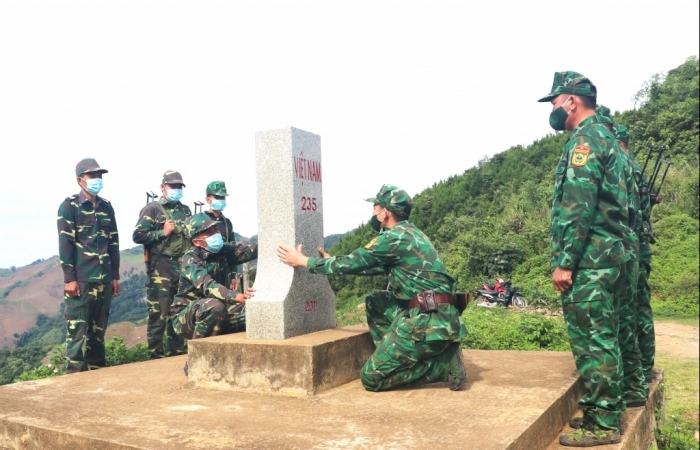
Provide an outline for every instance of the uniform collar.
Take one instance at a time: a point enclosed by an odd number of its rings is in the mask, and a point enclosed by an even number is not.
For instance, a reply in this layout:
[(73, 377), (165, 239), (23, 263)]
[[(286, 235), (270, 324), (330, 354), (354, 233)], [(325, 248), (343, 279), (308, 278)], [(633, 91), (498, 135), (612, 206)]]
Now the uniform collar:
[[(85, 195), (81, 189), (79, 192), (77, 197), (78, 203), (82, 205), (86, 202), (90, 202), (90, 201)], [(101, 200), (99, 196), (96, 196), (95, 205), (96, 206), (100, 203), (100, 199)]]
[(163, 205), (168, 205), (174, 208), (176, 206), (180, 203), (180, 201), (174, 202), (169, 201), (166, 196), (162, 196), (160, 200)]
[(594, 123), (601, 123), (599, 117), (595, 114), (580, 122), (577, 127), (573, 130), (572, 134), (576, 134), (578, 132), (584, 127), (590, 125)]
[(210, 209), (209, 211), (205, 211), (205, 215), (206, 214), (213, 220), (218, 221), (222, 221), (224, 220), (224, 216), (223, 212), (220, 212), (218, 218)]

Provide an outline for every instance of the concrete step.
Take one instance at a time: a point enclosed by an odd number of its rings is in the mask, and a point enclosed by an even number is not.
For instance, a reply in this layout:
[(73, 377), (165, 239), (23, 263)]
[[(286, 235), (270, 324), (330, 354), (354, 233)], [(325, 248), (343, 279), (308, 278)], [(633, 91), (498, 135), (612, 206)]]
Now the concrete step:
[(444, 383), (378, 393), (366, 392), (357, 380), (312, 396), (295, 397), (255, 392), (204, 389), (187, 380), (182, 370), (187, 356), (138, 363), (36, 381), (0, 386), (0, 448), (4, 449), (99, 450), (148, 449), (416, 449), (543, 450), (559, 435), (562, 425), (575, 410), (581, 387), (570, 352), (464, 351), (464, 358), (468, 374), (467, 390), (452, 393)]
[[(650, 396), (645, 407), (627, 409), (622, 416), (621, 443), (593, 447), (597, 450), (648, 450), (655, 442), (654, 431), (657, 425), (655, 410), (663, 418), (665, 414), (665, 401), (664, 374), (662, 370), (654, 370), (654, 379), (650, 385)], [(565, 450), (573, 448), (559, 445), (558, 435), (547, 448), (547, 450)], [(567, 422), (560, 430), (559, 435), (572, 431)], [(581, 416), (583, 412), (579, 409), (576, 415)]]

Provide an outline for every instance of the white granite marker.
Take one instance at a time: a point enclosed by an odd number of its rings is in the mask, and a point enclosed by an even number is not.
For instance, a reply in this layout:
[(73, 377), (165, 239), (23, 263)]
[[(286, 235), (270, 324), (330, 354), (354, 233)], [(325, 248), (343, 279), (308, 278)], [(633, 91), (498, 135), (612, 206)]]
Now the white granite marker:
[(325, 275), (313, 275), (304, 269), (294, 269), (279, 261), (276, 250), (279, 244), (294, 245), (303, 244), (303, 252), (308, 256), (318, 256), (317, 248), (324, 245), (323, 222), (322, 177), (320, 136), (292, 127), (278, 130), (256, 133), (256, 149), (259, 253), (255, 285), (256, 295), (246, 303), (246, 336), (250, 339), (283, 339), (335, 327), (335, 297)]

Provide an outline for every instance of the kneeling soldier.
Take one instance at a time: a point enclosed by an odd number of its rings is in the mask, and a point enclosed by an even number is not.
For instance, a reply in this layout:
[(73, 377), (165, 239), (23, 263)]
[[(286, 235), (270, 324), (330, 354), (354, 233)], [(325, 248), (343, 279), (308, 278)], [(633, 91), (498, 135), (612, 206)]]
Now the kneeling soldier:
[(412, 201), (406, 192), (394, 186), (384, 185), (375, 198), (366, 199), (374, 204), (374, 214), (369, 222), (379, 235), (363, 247), (346, 256), (331, 256), (319, 249), (323, 258), (308, 258), (301, 253), (301, 245), (297, 250), (283, 245), (278, 248), (279, 260), (293, 267), (303, 267), (314, 273), (371, 275), (388, 274), (389, 289), (385, 291), (374, 291), (366, 297), (367, 320), (376, 349), (361, 371), (360, 377), (365, 389), (372, 391), (380, 391), (404, 385), (448, 381), (452, 375), (451, 390), (461, 390), (465, 384), (466, 374), (462, 360), (462, 351), (457, 340), (466, 337), (467, 332), (455, 303), (455, 281), (448, 273), (436, 250), (426, 235), (407, 220), (412, 208)]
[(227, 287), (225, 277), (230, 267), (257, 258), (257, 246), (236, 246), (224, 243), (215, 221), (210, 219), (205, 213), (195, 215), (185, 222), (193, 246), (183, 255), (178, 292), (170, 310), (174, 331), (185, 339), (195, 339), (245, 330), (245, 301), (253, 295), (254, 289), (250, 288), (244, 293), (238, 293)]

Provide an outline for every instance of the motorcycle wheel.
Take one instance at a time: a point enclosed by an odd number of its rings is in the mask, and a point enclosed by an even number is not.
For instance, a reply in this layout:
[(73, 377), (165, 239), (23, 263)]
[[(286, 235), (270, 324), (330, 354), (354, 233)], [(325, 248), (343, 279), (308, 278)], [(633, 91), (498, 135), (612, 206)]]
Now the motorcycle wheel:
[(528, 304), (525, 298), (520, 296), (514, 296), (512, 300), (513, 305), (519, 308), (526, 308)]

